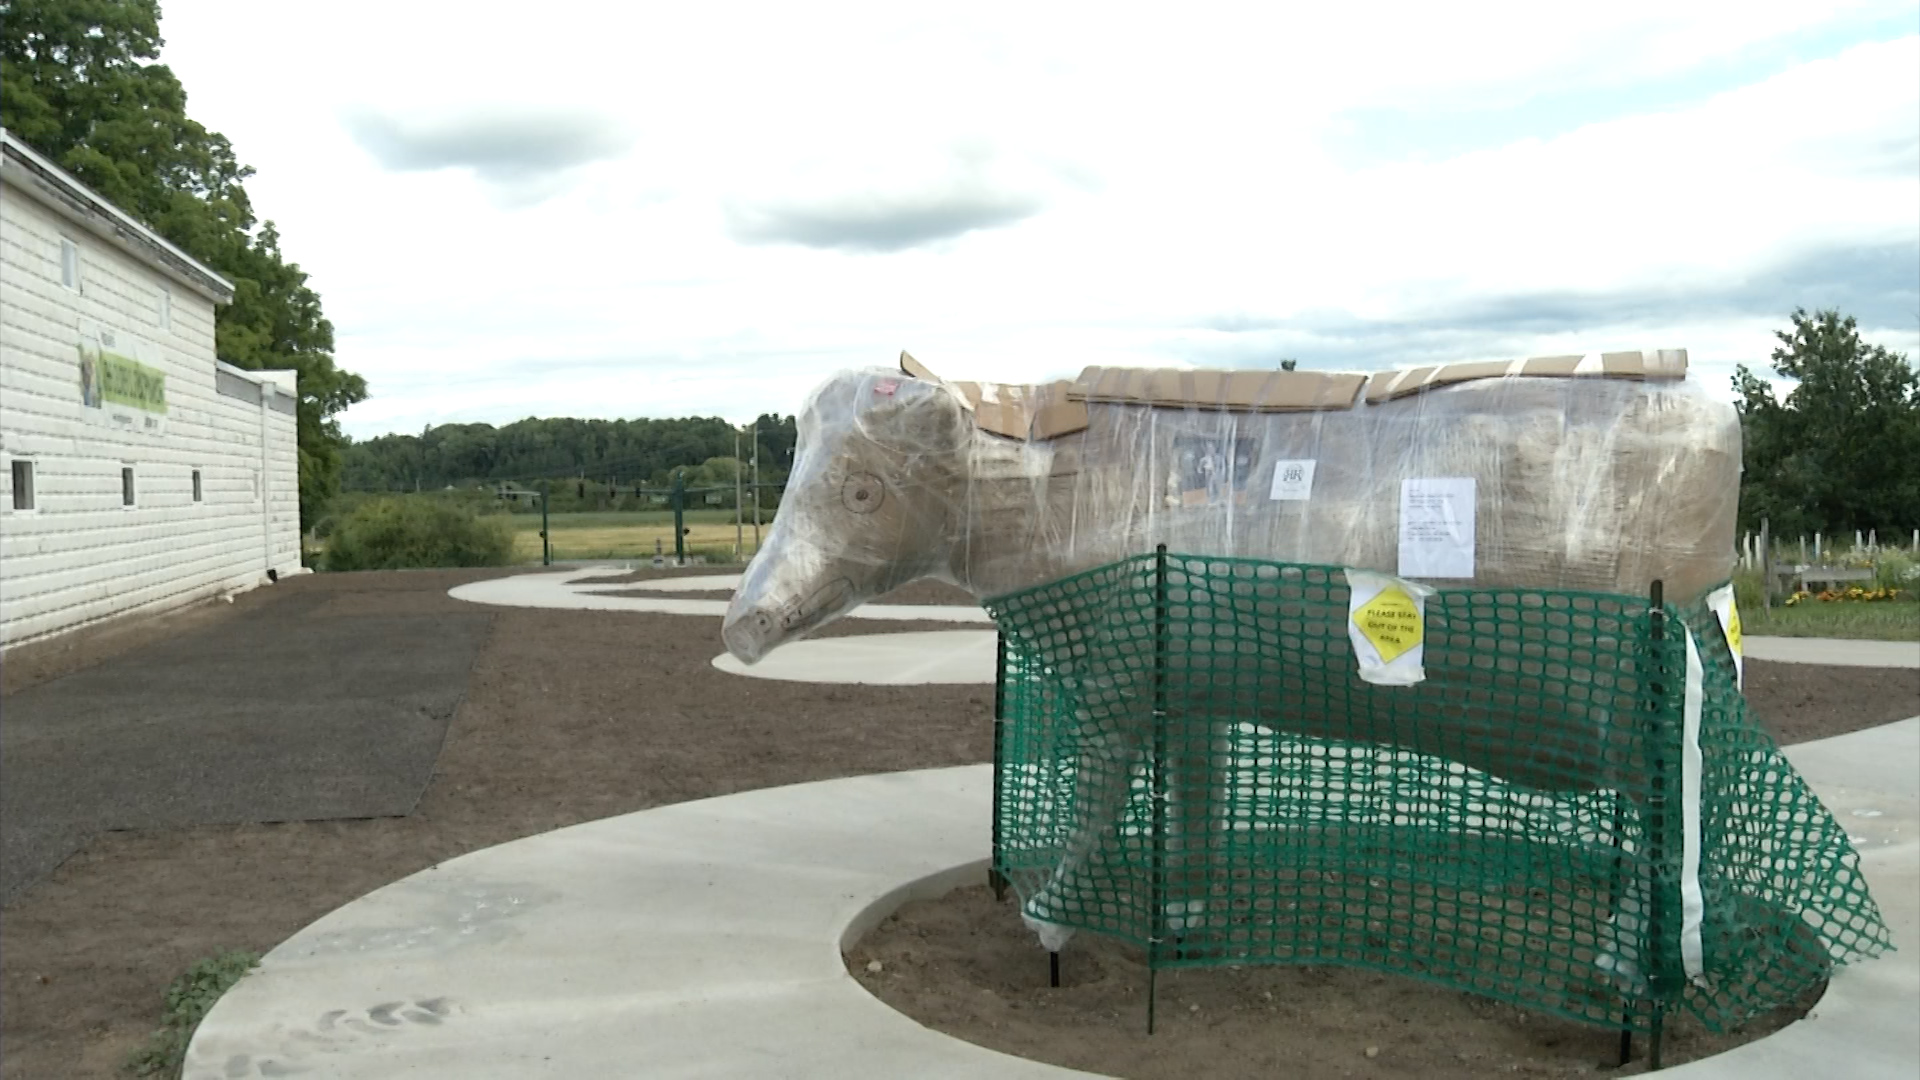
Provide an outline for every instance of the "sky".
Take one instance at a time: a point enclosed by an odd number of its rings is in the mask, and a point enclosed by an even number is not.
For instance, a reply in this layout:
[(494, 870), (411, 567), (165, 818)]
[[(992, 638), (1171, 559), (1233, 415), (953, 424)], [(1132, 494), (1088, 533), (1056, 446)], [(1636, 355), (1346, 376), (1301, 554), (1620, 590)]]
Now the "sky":
[(1071, 378), (1086, 366), (1274, 367), (1363, 371), (1448, 361), (1659, 348), (1689, 349), (1692, 378), (1725, 397), (1736, 363), (1762, 370), (1792, 309), (1836, 307), (1858, 318), (1868, 339), (1920, 360), (1920, 1), (1667, 0), (1568, 5), (1521, 2), (1128, 5), (1071, 3), (566, 3), (163, 0), (163, 59), (185, 84), (190, 115), (234, 142), (257, 213), (274, 221), (335, 326), (337, 363), (367, 378), (371, 396), (341, 416), (355, 439), (455, 422), (504, 423), (526, 417), (752, 416), (798, 411), (809, 390), (840, 369), (893, 365), (904, 348), (945, 378), (1015, 382)]

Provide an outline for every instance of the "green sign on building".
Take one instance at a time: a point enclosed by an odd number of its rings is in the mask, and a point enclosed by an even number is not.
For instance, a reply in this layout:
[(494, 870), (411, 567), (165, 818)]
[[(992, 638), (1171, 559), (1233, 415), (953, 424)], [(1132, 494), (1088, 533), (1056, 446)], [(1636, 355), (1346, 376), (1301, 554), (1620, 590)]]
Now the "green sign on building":
[(102, 400), (156, 413), (166, 414), (165, 373), (127, 357), (103, 350), (96, 360)]
[(134, 358), (146, 352), (143, 343), (99, 326), (83, 324), (79, 345), (79, 378), (83, 405), (98, 421), (115, 427), (159, 433), (167, 412), (165, 371)]

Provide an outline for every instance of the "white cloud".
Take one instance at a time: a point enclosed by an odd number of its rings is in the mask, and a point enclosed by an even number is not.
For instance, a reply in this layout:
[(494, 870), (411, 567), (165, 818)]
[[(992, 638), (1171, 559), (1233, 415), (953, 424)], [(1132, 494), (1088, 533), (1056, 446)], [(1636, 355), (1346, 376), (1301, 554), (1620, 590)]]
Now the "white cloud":
[[(571, 5), (530, 21), (520, 7), (346, 0), (319, 17), (235, 0), (169, 0), (163, 32), (195, 114), (260, 170), (248, 188), (324, 298), (343, 366), (367, 376), (375, 396), (344, 418), (357, 436), (466, 418), (790, 412), (835, 367), (888, 363), (903, 346), (951, 377), (1034, 378), (1073, 373), (1086, 364), (1262, 362), (1293, 354), (1309, 367), (1601, 348), (1690, 347), (1703, 374), (1764, 360), (1792, 302), (1859, 308), (1880, 342), (1911, 351), (1920, 343), (1920, 286), (1898, 261), (1920, 238), (1920, 36), (1873, 42), (1793, 63), (1794, 51), (1920, 8), (1913, 3), (1625, 3), (1576, 9), (1530, 3), (1339, 5), (1212, 4), (1148, 16), (1088, 5), (971, 4), (936, 16), (891, 4)], [(1720, 92), (1686, 106), (1562, 125), (1443, 160), (1350, 167), (1327, 146), (1353, 109), (1499, 110), (1569, 90), (1605, 93), (1670, 78), (1719, 80)]]

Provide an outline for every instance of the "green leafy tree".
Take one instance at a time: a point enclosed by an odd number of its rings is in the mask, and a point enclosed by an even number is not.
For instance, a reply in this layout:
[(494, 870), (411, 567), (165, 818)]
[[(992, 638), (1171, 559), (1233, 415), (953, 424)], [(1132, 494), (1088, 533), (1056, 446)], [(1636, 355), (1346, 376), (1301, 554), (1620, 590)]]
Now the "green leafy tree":
[(1920, 524), (1920, 375), (1905, 356), (1862, 341), (1855, 319), (1830, 309), (1812, 313), (1796, 308), (1790, 330), (1775, 332), (1780, 344), (1771, 355), (1774, 373), (1797, 384), (1783, 401), (1776, 398), (1772, 386), (1741, 364), (1733, 380), (1743, 427), (1742, 525), (1754, 529), (1764, 517), (1775, 536), (1876, 529), (1884, 536), (1898, 536)]
[(194, 122), (186, 113), (186, 92), (169, 68), (156, 62), (161, 45), (158, 0), (0, 0), (0, 124), (235, 285), (235, 299), (216, 311), (216, 355), (246, 369), (294, 369), (299, 377), (298, 461), (303, 527), (308, 527), (339, 486), (341, 437), (335, 416), (367, 395), (364, 379), (335, 367), (333, 331), (303, 270), (284, 259), (273, 222), (257, 222), (242, 183), (253, 171), (239, 163), (228, 139)]

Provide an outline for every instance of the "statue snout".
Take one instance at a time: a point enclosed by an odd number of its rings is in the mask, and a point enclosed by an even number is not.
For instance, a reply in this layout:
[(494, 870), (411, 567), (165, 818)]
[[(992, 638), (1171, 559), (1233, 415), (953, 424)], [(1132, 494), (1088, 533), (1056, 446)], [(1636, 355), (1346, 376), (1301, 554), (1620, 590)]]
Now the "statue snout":
[(778, 642), (785, 632), (780, 619), (763, 609), (742, 609), (737, 605), (729, 611), (723, 623), (722, 639), (729, 653), (744, 664), (753, 665), (763, 658)]

